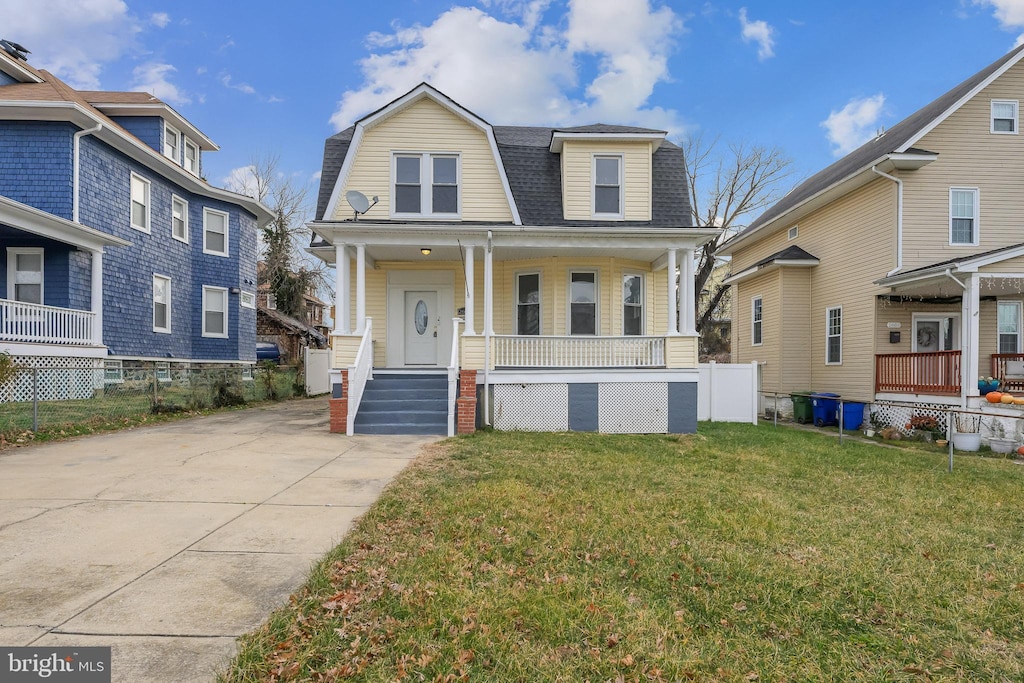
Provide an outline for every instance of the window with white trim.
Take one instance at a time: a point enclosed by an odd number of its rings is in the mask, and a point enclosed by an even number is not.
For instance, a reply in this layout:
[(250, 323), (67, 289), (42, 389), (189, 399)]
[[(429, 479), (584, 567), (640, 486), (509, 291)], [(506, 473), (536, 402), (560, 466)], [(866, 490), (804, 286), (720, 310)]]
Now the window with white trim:
[(228, 289), (220, 287), (202, 286), (202, 337), (228, 338)]
[(540, 335), (541, 323), (540, 273), (521, 273), (516, 276), (516, 335)]
[(187, 138), (184, 139), (184, 148), (183, 167), (188, 171), (194, 175), (199, 175), (200, 163), (200, 153), (198, 145), (197, 145)]
[(229, 248), (228, 219), (228, 214), (223, 212), (204, 207), (203, 214), (203, 253), (227, 257)]
[(156, 379), (160, 382), (171, 382), (171, 376), (169, 362), (157, 362), (155, 368)]
[(164, 140), (163, 151), (164, 155), (176, 163), (181, 164), (180, 153), (180, 132), (169, 124), (165, 123), (164, 130)]
[(120, 360), (104, 360), (104, 383), (121, 383), (124, 381), (123, 374), (123, 362)]
[(267, 294), (267, 308), (270, 310), (277, 310), (277, 299), (276, 294), (268, 291)]
[(751, 343), (755, 346), (760, 346), (763, 342), (763, 300), (761, 296), (752, 297), (751, 303), (752, 315), (752, 328)]
[(392, 215), (407, 216), (457, 217), (460, 213), (460, 158), (458, 154), (426, 153), (394, 153), (392, 173), (394, 190), (392, 202)]
[(7, 299), (26, 303), (43, 304), (44, 264), (44, 249), (37, 247), (7, 247)]
[(130, 197), (131, 201), (130, 218), (130, 224), (132, 228), (148, 233), (150, 232), (150, 182), (142, 177), (132, 173), (130, 183)]
[(643, 276), (635, 273), (624, 273), (623, 278), (623, 336), (638, 336), (643, 334), (644, 327), (643, 284)]
[(623, 202), (622, 192), (623, 188), (622, 177), (622, 167), (623, 159), (621, 155), (593, 155), (593, 173), (594, 183), (592, 212), (594, 216), (610, 218), (621, 218), (623, 214), (622, 206)]
[(991, 100), (991, 123), (990, 132), (996, 134), (1018, 134), (1018, 100)]
[(792, 226), (788, 231), (788, 240), (792, 240), (798, 237), (798, 226)]
[(253, 380), (253, 366), (249, 365), (246, 365), (242, 367), (241, 373), (243, 381), (249, 381)]
[(826, 308), (826, 357), (825, 361), (827, 365), (838, 365), (842, 363), (842, 306)]
[(177, 240), (188, 243), (189, 239), (188, 220), (188, 203), (184, 200), (176, 196), (172, 196), (172, 237)]
[(256, 309), (256, 297), (255, 293), (244, 291), (242, 291), (239, 298), (241, 307), (245, 308)]
[(171, 333), (171, 278), (165, 276), (154, 274), (153, 279), (153, 331), (160, 333)]
[(979, 192), (977, 188), (950, 188), (950, 245), (978, 245), (979, 204), (978, 199)]
[(592, 271), (575, 271), (570, 273), (570, 285), (569, 289), (570, 303), (570, 335), (596, 335), (598, 326), (597, 315), (597, 273)]
[(1015, 354), (1021, 352), (1021, 301), (998, 301), (998, 354)]

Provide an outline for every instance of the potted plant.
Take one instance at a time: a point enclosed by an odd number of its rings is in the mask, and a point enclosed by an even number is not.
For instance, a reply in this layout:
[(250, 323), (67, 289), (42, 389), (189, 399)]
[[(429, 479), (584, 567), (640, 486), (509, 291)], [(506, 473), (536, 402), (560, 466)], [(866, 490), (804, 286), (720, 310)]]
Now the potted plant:
[(879, 432), (887, 426), (884, 419), (882, 417), (880, 411), (876, 410), (869, 413), (869, 420), (870, 426), (865, 429), (865, 435), (870, 438), (875, 436), (876, 432)]
[(993, 418), (990, 427), (991, 434), (988, 445), (993, 452), (998, 453), (1009, 453), (1014, 450), (1015, 442), (1013, 439), (1006, 438), (1006, 433), (1005, 426), (999, 418)]
[(998, 390), (1000, 382), (989, 375), (988, 377), (979, 377), (978, 383), (979, 393), (982, 397), (983, 396), (990, 392)]
[(906, 426), (907, 429), (911, 430), (923, 440), (930, 443), (933, 439), (942, 437), (945, 433), (945, 429), (940, 424), (939, 420), (934, 416), (922, 414), (916, 414), (911, 417), (910, 421)]
[(952, 435), (952, 440), (955, 449), (965, 451), (977, 451), (980, 447), (980, 419), (979, 415), (970, 413), (957, 413), (955, 417), (955, 429)]

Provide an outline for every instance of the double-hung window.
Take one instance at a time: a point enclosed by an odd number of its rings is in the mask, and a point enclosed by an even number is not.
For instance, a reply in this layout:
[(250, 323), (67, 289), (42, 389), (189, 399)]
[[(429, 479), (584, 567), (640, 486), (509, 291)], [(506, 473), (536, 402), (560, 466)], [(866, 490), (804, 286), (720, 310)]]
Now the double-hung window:
[(130, 182), (130, 198), (131, 202), (130, 215), (130, 223), (131, 227), (144, 232), (150, 233), (150, 182), (132, 172)]
[(826, 310), (826, 357), (825, 361), (827, 365), (838, 365), (842, 363), (842, 306), (837, 307), (831, 307)]
[(187, 138), (185, 138), (184, 147), (184, 152), (183, 167), (188, 171), (194, 175), (199, 175), (199, 149), (197, 145)]
[(420, 217), (458, 217), (460, 213), (459, 189), (460, 181), (460, 157), (454, 154), (398, 153), (394, 155), (393, 173), (394, 187), (392, 213), (397, 216)]
[(176, 196), (172, 196), (172, 237), (177, 240), (188, 243), (189, 239), (188, 230), (188, 203), (184, 200)]
[(991, 100), (991, 125), (990, 132), (997, 134), (1017, 134), (1018, 130), (1018, 100)]
[(1015, 354), (1021, 352), (1021, 301), (999, 301), (998, 306), (998, 354)]
[(622, 155), (594, 155), (593, 160), (593, 171), (594, 183), (592, 212), (595, 217), (612, 218), (619, 218), (623, 217), (622, 204)]
[(517, 335), (540, 335), (540, 273), (524, 273), (517, 275), (516, 313)]
[(950, 245), (978, 245), (979, 201), (979, 192), (977, 188), (950, 188)]
[(165, 276), (154, 274), (153, 279), (153, 332), (171, 333), (171, 279)]
[(639, 274), (628, 274), (623, 274), (623, 336), (638, 336), (643, 334), (643, 321), (644, 317), (643, 306), (643, 276)]
[(203, 315), (202, 326), (202, 337), (228, 338), (228, 290), (225, 288), (209, 286), (203, 286), (202, 293), (202, 311)]
[(595, 335), (597, 331), (597, 272), (570, 272), (570, 335)]
[(228, 235), (228, 214), (204, 207), (203, 214), (203, 253), (227, 257), (229, 244)]
[(36, 247), (8, 247), (7, 252), (7, 298), (12, 300), (26, 303), (43, 304), (44, 260), (44, 249)]
[(762, 345), (763, 341), (762, 333), (763, 329), (763, 301), (762, 297), (758, 296), (751, 299), (752, 317), (752, 330), (751, 341), (752, 345), (757, 346)]
[(168, 124), (164, 125), (164, 140), (163, 151), (164, 155), (179, 165), (181, 163), (180, 152), (180, 132)]

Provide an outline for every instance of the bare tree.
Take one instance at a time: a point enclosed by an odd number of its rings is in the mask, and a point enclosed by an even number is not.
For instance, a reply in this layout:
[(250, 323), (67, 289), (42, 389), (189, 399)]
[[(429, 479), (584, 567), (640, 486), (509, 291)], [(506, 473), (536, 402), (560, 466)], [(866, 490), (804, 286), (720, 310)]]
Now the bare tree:
[(730, 142), (725, 151), (720, 151), (718, 137), (708, 143), (701, 135), (687, 137), (681, 142), (694, 222), (697, 226), (722, 228), (722, 234), (707, 243), (700, 251), (695, 269), (695, 293), (697, 312), (696, 328), (703, 338), (708, 322), (713, 319), (727, 300), (729, 288), (713, 275), (716, 267), (721, 261), (717, 254), (720, 245), (746, 227), (745, 220), (756, 216), (780, 197), (783, 181), (792, 174), (792, 162), (779, 148)]
[(324, 264), (315, 262), (305, 256), (303, 249), (309, 244), (310, 232), (305, 224), (310, 212), (308, 205), (309, 189), (307, 185), (301, 184), (279, 170), (279, 157), (275, 155), (254, 156), (248, 166), (235, 173), (229, 182), (229, 189), (256, 198), (268, 206), (274, 214), (275, 218), (262, 229), (259, 257), (262, 265), (258, 273), (258, 284), (268, 285), (275, 297), (277, 309), (290, 316), (305, 319), (306, 308), (304, 298), (305, 292), (326, 289), (328, 283)]

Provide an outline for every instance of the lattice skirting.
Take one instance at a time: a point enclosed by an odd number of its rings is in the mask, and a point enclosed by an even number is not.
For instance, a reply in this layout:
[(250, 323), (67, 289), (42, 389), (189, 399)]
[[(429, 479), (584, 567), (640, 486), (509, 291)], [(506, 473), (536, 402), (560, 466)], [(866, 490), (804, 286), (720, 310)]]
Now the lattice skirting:
[(881, 423), (882, 427), (892, 427), (896, 428), (905, 435), (909, 435), (912, 430), (906, 428), (913, 416), (918, 415), (935, 417), (939, 422), (940, 431), (945, 431), (947, 427), (947, 414), (944, 410), (949, 409), (949, 405), (923, 403), (912, 406), (901, 406), (880, 403), (871, 405), (871, 414)]
[(568, 419), (568, 384), (508, 384), (493, 386), (493, 424), (496, 429), (515, 431), (565, 431), (569, 430)]
[(598, 400), (598, 430), (605, 433), (666, 433), (668, 429), (668, 384), (664, 382), (651, 382), (649, 383), (611, 383), (599, 385)]
[(32, 356), (11, 356), (15, 363), (26, 370), (19, 372), (9, 388), (0, 398), (0, 402), (10, 402), (31, 401), (33, 397), (33, 370), (38, 370), (38, 380), (39, 384), (38, 399), (44, 401), (82, 399), (92, 398), (95, 388), (103, 386), (104, 370), (99, 362), (91, 358)]

